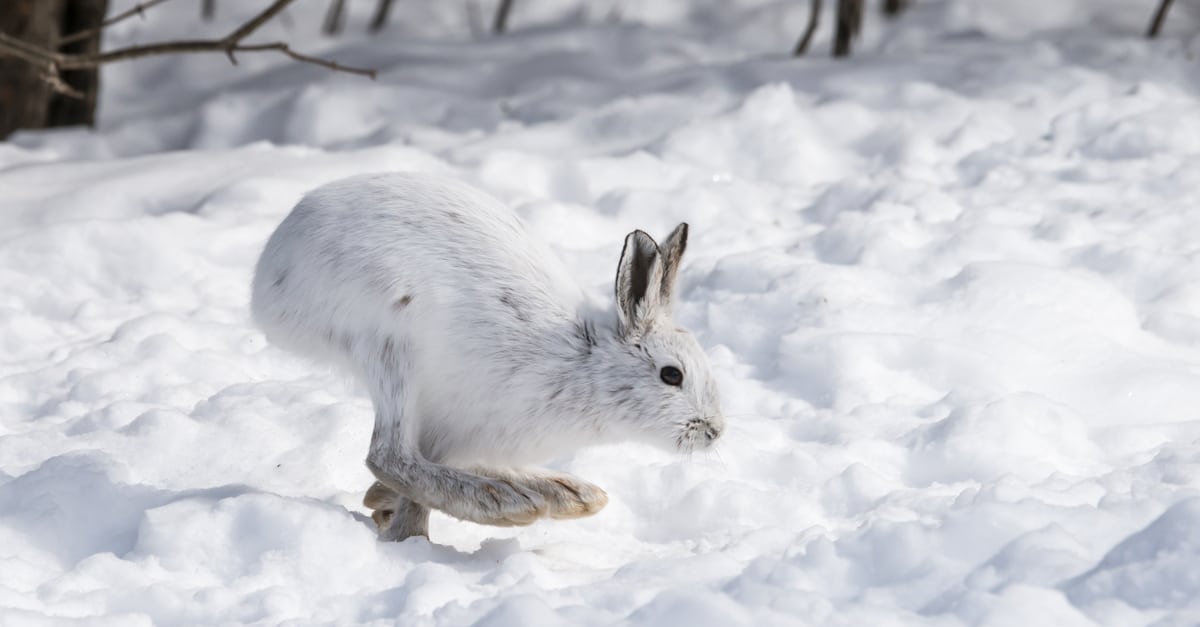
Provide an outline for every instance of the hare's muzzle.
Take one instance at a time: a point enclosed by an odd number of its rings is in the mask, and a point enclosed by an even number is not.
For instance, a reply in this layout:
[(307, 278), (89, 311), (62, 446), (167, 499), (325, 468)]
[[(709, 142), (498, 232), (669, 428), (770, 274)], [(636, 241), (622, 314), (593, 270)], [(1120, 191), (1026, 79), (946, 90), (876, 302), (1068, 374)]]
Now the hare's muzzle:
[(689, 451), (711, 447), (721, 435), (724, 429), (724, 421), (721, 416), (693, 419), (686, 424), (676, 443), (681, 450)]

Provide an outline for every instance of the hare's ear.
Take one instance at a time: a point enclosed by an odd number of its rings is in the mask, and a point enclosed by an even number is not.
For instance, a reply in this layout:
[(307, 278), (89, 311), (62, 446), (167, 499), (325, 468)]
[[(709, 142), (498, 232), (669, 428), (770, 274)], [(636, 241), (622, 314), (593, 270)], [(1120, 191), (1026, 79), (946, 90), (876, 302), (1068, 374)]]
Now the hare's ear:
[(687, 223), (680, 223), (669, 235), (661, 247), (663, 271), (660, 290), (660, 296), (663, 308), (669, 313), (673, 308), (676, 280), (682, 257), (686, 249), (689, 228)]
[(627, 236), (618, 266), (615, 287), (618, 314), (622, 333), (627, 336), (640, 334), (659, 312), (661, 305), (661, 286), (663, 271), (662, 256), (657, 245), (651, 237), (638, 229)]

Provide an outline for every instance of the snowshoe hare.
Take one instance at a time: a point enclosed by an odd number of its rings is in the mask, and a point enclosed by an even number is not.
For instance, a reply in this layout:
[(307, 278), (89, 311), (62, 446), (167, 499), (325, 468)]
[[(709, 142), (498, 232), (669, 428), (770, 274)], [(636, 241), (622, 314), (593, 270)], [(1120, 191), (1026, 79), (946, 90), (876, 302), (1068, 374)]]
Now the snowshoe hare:
[(597, 443), (637, 439), (685, 452), (713, 445), (725, 423), (706, 357), (693, 336), (671, 319), (673, 289), (687, 241), (688, 225), (680, 224), (661, 246), (640, 230), (627, 235), (617, 269), (615, 310), (593, 306), (550, 249), (530, 236), (517, 216), (495, 199), (460, 182), (434, 175), (392, 173), (356, 176), (326, 185), (305, 196), (270, 237), (255, 272), (252, 302), (254, 317), (272, 342), (313, 357), (340, 362), (368, 387), (376, 416), (366, 464), (377, 479), (364, 497), (385, 540), (427, 534), (430, 508), (460, 519), (491, 525), (525, 525), (543, 517), (563, 519), (592, 515), (607, 503), (607, 494), (595, 485), (569, 475), (523, 466)]

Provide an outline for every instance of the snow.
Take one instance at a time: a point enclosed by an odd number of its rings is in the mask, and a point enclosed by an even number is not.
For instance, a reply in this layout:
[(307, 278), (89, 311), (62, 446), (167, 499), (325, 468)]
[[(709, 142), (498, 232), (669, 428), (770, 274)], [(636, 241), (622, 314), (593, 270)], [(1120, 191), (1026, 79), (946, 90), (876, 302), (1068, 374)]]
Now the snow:
[[(382, 70), (376, 82), (256, 55), (148, 59), (105, 69), (99, 128), (17, 133), (0, 151), (0, 623), (29, 625), (84, 618), (89, 624), (368, 623), (418, 625), (1014, 625), (1182, 625), (1200, 623), (1200, 116), (1196, 6), (1178, 2), (1160, 41), (1140, 38), (1155, 1), (1010, 2), (925, 0), (892, 24), (870, 11), (859, 51), (847, 62), (827, 59), (831, 13), (806, 59), (785, 56), (808, 17), (805, 2), (583, 2), (519, 0), (508, 37), (483, 34), (492, 3), (401, 3), (393, 29), (372, 40), (361, 33), (374, 3), (355, 2), (343, 37), (315, 37), (326, 3), (301, 1), (261, 36), (293, 40), (299, 49)], [(661, 235), (684, 219), (693, 225), (678, 313), (710, 354), (731, 424), (716, 453), (686, 459), (630, 444), (567, 454), (550, 464), (605, 487), (611, 504), (592, 519), (487, 529), (434, 514), (429, 540), (378, 543), (359, 500), (372, 479), (362, 463), (371, 426), (369, 402), (343, 376), (269, 346), (248, 319), (250, 271), (265, 239), (305, 190), (350, 174), (387, 169), (453, 172), (506, 200), (594, 291), (608, 292), (623, 234), (636, 227)], [(220, 3), (219, 24), (197, 26), (189, 3), (166, 4), (111, 30), (108, 45), (223, 31), (255, 10), (255, 3)]]

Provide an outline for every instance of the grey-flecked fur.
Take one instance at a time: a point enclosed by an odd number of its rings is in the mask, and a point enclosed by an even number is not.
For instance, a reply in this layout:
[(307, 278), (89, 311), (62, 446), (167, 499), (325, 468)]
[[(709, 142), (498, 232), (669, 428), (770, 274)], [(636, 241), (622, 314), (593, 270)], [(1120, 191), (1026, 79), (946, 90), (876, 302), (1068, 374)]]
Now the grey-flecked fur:
[[(524, 525), (542, 517), (571, 518), (593, 514), (608, 502), (599, 487), (571, 476), (523, 466), (591, 444), (635, 439), (682, 451), (712, 445), (725, 424), (705, 355), (691, 335), (671, 319), (674, 281), (687, 243), (687, 224), (676, 227), (661, 248), (641, 230), (629, 234), (617, 268), (615, 310), (592, 305), (548, 247), (531, 237), (515, 215), (490, 196), (452, 179), (424, 174), (375, 174), (343, 179), (308, 194), (269, 239), (256, 271), (252, 303), (255, 318), (273, 342), (311, 356), (340, 361), (366, 385), (375, 407), (375, 423), (366, 464), (378, 480), (365, 497), (385, 540), (426, 534), (430, 508), (485, 525)], [(666, 385), (659, 376), (666, 365), (685, 373), (681, 386)]]

